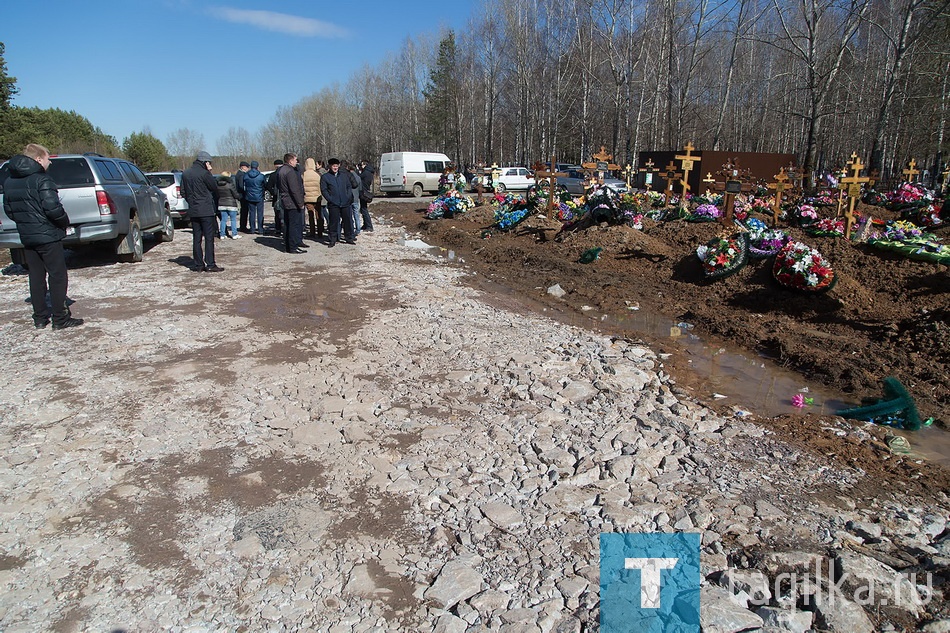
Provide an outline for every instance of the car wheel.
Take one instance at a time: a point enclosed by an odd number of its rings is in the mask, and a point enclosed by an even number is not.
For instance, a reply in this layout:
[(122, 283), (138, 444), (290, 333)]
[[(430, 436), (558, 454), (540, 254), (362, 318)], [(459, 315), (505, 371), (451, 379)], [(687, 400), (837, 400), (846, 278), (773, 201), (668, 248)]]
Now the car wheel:
[(502, 183), (497, 183), (495, 186), (495, 190), (499, 193), (504, 194), (506, 191), (506, 186)]
[(415, 183), (412, 188), (412, 195), (415, 197), (421, 197), (424, 195), (424, 191), (423, 186), (419, 183)]
[(117, 253), (117, 258), (123, 262), (141, 262), (144, 257), (144, 246), (142, 233), (139, 220), (137, 215), (133, 215), (130, 221), (130, 225), (129, 234), (123, 238), (120, 238), (118, 249), (130, 252), (125, 252)]
[(159, 241), (164, 242), (169, 242), (173, 241), (174, 235), (174, 222), (168, 209), (166, 208), (163, 218), (163, 222), (160, 230), (157, 234)]

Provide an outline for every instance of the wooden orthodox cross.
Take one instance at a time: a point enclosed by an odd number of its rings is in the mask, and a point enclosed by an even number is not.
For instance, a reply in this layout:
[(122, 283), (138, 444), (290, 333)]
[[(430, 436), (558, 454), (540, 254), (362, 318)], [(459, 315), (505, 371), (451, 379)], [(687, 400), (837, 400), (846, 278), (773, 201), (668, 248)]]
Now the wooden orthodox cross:
[(673, 194), (673, 184), (675, 180), (682, 178), (683, 174), (680, 172), (676, 172), (676, 167), (673, 161), (671, 160), (665, 169), (664, 176), (667, 182), (667, 186), (665, 192), (665, 203), (668, 207)]
[(903, 170), (902, 173), (906, 178), (907, 182), (916, 182), (916, 176), (921, 173), (916, 168), (917, 162), (913, 157), (908, 164), (908, 169)]
[(861, 187), (862, 183), (867, 183), (870, 179), (867, 177), (860, 177), (859, 174), (865, 167), (859, 157), (853, 152), (852, 160), (849, 164), (849, 170), (854, 171), (853, 175), (841, 179), (841, 183), (847, 186), (848, 210), (845, 216), (846, 221), (845, 232), (845, 238), (850, 239), (851, 230), (855, 221), (854, 210), (861, 195)]
[(705, 196), (710, 196), (711, 192), (709, 186), (715, 184), (716, 182), (715, 178), (712, 176), (711, 172), (707, 172), (707, 176), (703, 180), (707, 185), (705, 192)]
[(681, 161), (681, 167), (683, 172), (683, 176), (680, 182), (682, 188), (681, 207), (685, 207), (686, 203), (686, 195), (690, 188), (688, 184), (689, 173), (693, 168), (695, 163), (702, 162), (698, 156), (692, 155), (692, 151), (696, 148), (689, 141), (684, 147), (685, 155), (674, 155), (675, 159)]
[(541, 187), (540, 181), (543, 177), (548, 179), (548, 201), (546, 210), (549, 214), (553, 209), (555, 205), (555, 198), (557, 182), (557, 177), (567, 177), (568, 173), (554, 171), (556, 163), (554, 156), (552, 154), (550, 165), (550, 171), (544, 169), (545, 165), (539, 162), (534, 165), (536, 186)]
[(774, 176), (776, 181), (767, 185), (768, 189), (775, 191), (775, 199), (773, 203), (773, 227), (777, 226), (781, 205), (782, 196), (788, 185), (788, 177), (785, 172), (785, 168), (781, 168), (779, 174)]
[(624, 168), (625, 179), (628, 190), (632, 188), (632, 184), (631, 177), (635, 170), (629, 162)]
[(789, 178), (791, 187), (797, 190), (801, 190), (803, 178), (803, 170), (797, 166), (792, 162), (790, 162), (788, 168), (785, 170)]
[(728, 228), (733, 226), (733, 216), (735, 196), (741, 192), (743, 186), (742, 175), (739, 168), (734, 159), (727, 159), (727, 162), (717, 174), (721, 176), (725, 179), (723, 198), (723, 214), (721, 223)]
[(475, 169), (476, 179), (475, 177), (476, 183), (474, 188), (477, 193), (476, 206), (481, 206), (483, 203), (483, 194), (485, 190), (484, 181), (484, 173), (485, 171), (484, 166), (479, 163)]
[(592, 173), (597, 171), (597, 179), (601, 185), (603, 182), (604, 176), (607, 172), (620, 169), (620, 166), (609, 162), (614, 157), (606, 153), (606, 147), (602, 145), (598, 154), (592, 155), (592, 159), (597, 162), (589, 163), (582, 163), (582, 167)]
[(653, 174), (659, 171), (655, 166), (651, 158), (644, 165), (638, 169), (638, 172), (644, 173), (644, 188), (649, 192), (652, 188), (652, 180)]

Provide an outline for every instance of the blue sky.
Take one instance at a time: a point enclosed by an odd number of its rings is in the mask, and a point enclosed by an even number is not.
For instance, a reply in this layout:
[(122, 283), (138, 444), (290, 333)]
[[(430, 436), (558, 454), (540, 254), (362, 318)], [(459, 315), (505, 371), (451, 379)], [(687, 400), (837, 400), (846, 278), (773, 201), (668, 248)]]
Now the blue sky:
[(0, 15), (0, 41), (4, 42), (8, 73), (18, 79), (14, 105), (75, 110), (118, 141), (146, 127), (163, 142), (173, 130), (185, 127), (203, 133), (208, 151), (214, 152), (217, 139), (231, 127), (244, 127), (253, 134), (272, 118), (279, 106), (290, 105), (334, 82), (343, 83), (365, 63), (375, 67), (381, 59), (398, 51), (407, 37), (438, 32), (441, 27), (464, 29), (475, 3), (471, 0), (405, 0), (349, 2), (286, 1), (282, 2), (191, 0), (52, 0), (44, 2), (5, 2)]

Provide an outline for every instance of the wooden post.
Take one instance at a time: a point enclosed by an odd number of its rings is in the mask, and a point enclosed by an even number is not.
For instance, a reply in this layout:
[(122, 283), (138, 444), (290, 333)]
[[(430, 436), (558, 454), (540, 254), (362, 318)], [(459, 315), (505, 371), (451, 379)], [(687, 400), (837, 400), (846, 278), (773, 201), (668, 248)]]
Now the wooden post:
[(666, 168), (665, 174), (664, 174), (667, 181), (667, 187), (665, 193), (665, 202), (666, 206), (669, 206), (673, 191), (673, 185), (674, 181), (682, 177), (682, 172), (676, 172), (676, 167), (672, 160), (671, 160)]
[(683, 175), (680, 181), (682, 187), (681, 208), (686, 206), (686, 195), (690, 188), (688, 184), (688, 179), (689, 173), (693, 168), (695, 163), (702, 162), (699, 157), (692, 155), (692, 151), (696, 148), (689, 141), (684, 147), (685, 155), (674, 155), (675, 159), (681, 161), (681, 167)]
[(481, 172), (478, 177), (478, 181), (475, 187), (477, 193), (476, 204), (477, 206), (481, 206), (484, 202), (483, 198), (483, 194), (485, 189), (484, 185), (485, 169), (483, 166), (480, 167), (476, 166), (476, 172)]
[(849, 169), (854, 172), (852, 176), (845, 177), (841, 179), (841, 184), (847, 186), (848, 210), (845, 216), (846, 220), (845, 237), (850, 239), (851, 231), (855, 221), (854, 210), (861, 195), (861, 187), (862, 183), (867, 183), (870, 179), (867, 177), (860, 177), (859, 174), (865, 167), (860, 159), (856, 154), (852, 154), (852, 161), (849, 165)]
[(659, 170), (655, 166), (651, 158), (644, 165), (644, 167), (639, 168), (638, 171), (644, 174), (644, 186), (645, 190), (650, 191), (652, 188), (652, 174), (657, 173)]
[(768, 189), (775, 191), (775, 199), (773, 203), (773, 227), (777, 227), (779, 212), (780, 214), (781, 202), (783, 193), (787, 187), (788, 181), (788, 177), (785, 172), (784, 168), (781, 168), (779, 174), (774, 176), (776, 182), (770, 183), (767, 185)]
[(548, 202), (546, 211), (549, 213), (554, 209), (554, 199), (556, 191), (556, 178), (569, 176), (566, 173), (554, 171), (556, 163), (554, 156), (552, 154), (549, 171), (543, 169), (544, 165), (541, 163), (536, 163), (535, 168), (535, 176), (536, 186), (541, 186), (537, 183), (539, 178), (548, 178), (549, 183), (548, 194)]
[(907, 181), (912, 183), (916, 181), (916, 176), (921, 173), (916, 168), (917, 162), (913, 157), (909, 162), (908, 169), (903, 170), (902, 174), (906, 177)]

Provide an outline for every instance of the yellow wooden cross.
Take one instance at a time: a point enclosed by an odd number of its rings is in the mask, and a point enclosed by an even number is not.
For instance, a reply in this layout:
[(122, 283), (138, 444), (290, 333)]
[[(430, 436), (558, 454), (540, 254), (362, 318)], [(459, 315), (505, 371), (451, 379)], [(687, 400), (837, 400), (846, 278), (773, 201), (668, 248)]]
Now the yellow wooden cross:
[(775, 199), (773, 203), (773, 227), (777, 226), (778, 218), (780, 210), (782, 197), (783, 193), (787, 187), (789, 179), (785, 172), (785, 168), (781, 168), (779, 174), (774, 176), (776, 182), (770, 183), (767, 185), (768, 189), (775, 191)]
[(669, 205), (673, 192), (673, 184), (676, 179), (680, 179), (683, 175), (682, 172), (676, 172), (676, 167), (673, 161), (671, 160), (665, 170), (665, 176), (667, 183), (667, 187), (665, 193), (665, 201), (666, 205)]
[(568, 177), (567, 173), (553, 171), (556, 164), (555, 158), (552, 154), (550, 165), (551, 165), (551, 171), (544, 169), (545, 165), (539, 162), (535, 164), (535, 179), (538, 187), (541, 187), (541, 179), (548, 178), (548, 201), (546, 211), (551, 212), (555, 206), (556, 180), (559, 177)]
[(696, 148), (689, 141), (684, 147), (685, 155), (674, 155), (675, 160), (681, 161), (683, 177), (680, 183), (682, 186), (682, 194), (681, 205), (685, 206), (686, 195), (690, 188), (688, 182), (689, 173), (693, 168), (695, 163), (702, 162), (700, 157), (692, 155), (692, 151)]
[(494, 191), (497, 181), (501, 174), (501, 169), (494, 161), (491, 167), (492, 187)]
[[(707, 172), (706, 178), (703, 179), (703, 182), (709, 185), (715, 184), (716, 180), (712, 175), (711, 172)], [(711, 192), (708, 186), (706, 187), (705, 194), (707, 197), (711, 195)]]
[(624, 168), (624, 173), (626, 177), (626, 185), (628, 190), (632, 188), (632, 184), (631, 177), (634, 169), (629, 162)]
[(638, 169), (639, 172), (644, 173), (644, 188), (648, 191), (652, 190), (652, 174), (660, 171), (655, 166), (651, 158), (643, 165), (645, 166)]
[(865, 167), (860, 159), (856, 154), (852, 154), (852, 160), (849, 165), (848, 169), (854, 172), (852, 176), (843, 177), (840, 184), (847, 185), (848, 209), (845, 215), (846, 222), (845, 231), (845, 237), (850, 239), (851, 230), (855, 221), (854, 210), (861, 195), (861, 185), (870, 181), (869, 177), (860, 177), (859, 174)]
[(921, 173), (916, 168), (917, 163), (913, 157), (908, 164), (908, 169), (903, 170), (902, 173), (907, 179), (908, 182), (915, 182), (916, 179), (915, 176)]

